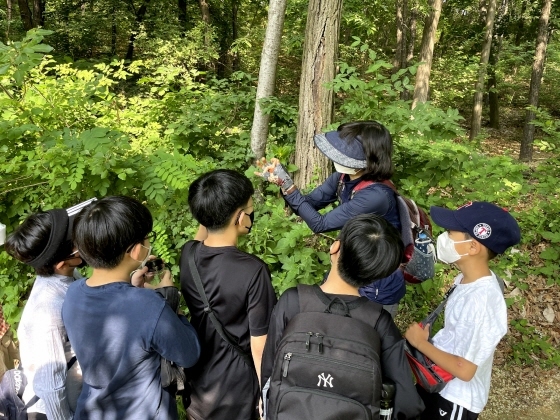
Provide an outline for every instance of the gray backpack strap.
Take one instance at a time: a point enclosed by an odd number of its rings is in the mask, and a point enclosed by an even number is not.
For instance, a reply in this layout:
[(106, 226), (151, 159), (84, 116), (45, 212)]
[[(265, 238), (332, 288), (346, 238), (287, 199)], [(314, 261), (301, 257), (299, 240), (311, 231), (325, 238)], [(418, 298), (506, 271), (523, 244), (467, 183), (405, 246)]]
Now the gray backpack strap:
[(337, 297), (331, 299), (322, 291), (318, 285), (305, 285), (299, 284), (297, 286), (300, 309), (300, 312), (314, 312), (329, 313), (356, 319), (371, 325), (376, 325), (381, 314), (382, 305), (375, 302), (371, 302), (365, 297), (358, 298), (353, 301), (348, 303)]

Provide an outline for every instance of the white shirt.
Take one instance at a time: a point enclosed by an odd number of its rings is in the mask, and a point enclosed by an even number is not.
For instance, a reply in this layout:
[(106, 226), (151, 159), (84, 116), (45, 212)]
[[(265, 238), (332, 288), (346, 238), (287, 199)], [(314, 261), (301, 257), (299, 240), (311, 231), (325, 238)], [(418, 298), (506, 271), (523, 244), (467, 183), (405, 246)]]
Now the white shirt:
[(46, 276), (37, 276), (30, 295), (24, 309), (18, 329), (21, 362), (28, 382), (23, 395), (25, 404), (36, 395), (41, 399), (29, 408), (28, 412), (45, 413), (50, 420), (69, 420), (73, 418), (77, 400), (81, 390), (81, 371), (77, 362), (67, 372), (67, 363), (74, 355), (62, 321), (62, 306), (68, 288), (75, 278), (81, 278), (80, 272), (76, 271), (74, 277), (67, 277), (60, 275)]
[(436, 347), (444, 351), (461, 357), (477, 365), (476, 373), (470, 381), (466, 382), (456, 378), (450, 381), (440, 393), (442, 397), (465, 408), (474, 413), (480, 413), (487, 403), (489, 392), (494, 351), (501, 338), (507, 333), (507, 310), (504, 298), (494, 273), (490, 276), (484, 277), (467, 284), (461, 284), (462, 274), (458, 275), (453, 282), (458, 285), (446, 304), (444, 328), (434, 336), (433, 343)]

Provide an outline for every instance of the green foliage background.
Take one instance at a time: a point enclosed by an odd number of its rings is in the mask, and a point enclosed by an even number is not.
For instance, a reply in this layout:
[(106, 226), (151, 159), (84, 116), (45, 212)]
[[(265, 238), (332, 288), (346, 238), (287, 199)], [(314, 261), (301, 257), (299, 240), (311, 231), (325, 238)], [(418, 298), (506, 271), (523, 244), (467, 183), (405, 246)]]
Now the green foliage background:
[[(107, 24), (101, 21), (72, 19), (72, 13), (56, 9), (70, 24), (53, 32), (42, 29), (31, 30), (22, 40), (0, 45), (0, 219), (11, 233), (27, 215), (40, 210), (68, 206), (94, 196), (126, 194), (145, 202), (152, 212), (158, 237), (154, 250), (177, 272), (179, 250), (197, 229), (185, 201), (189, 184), (200, 174), (222, 166), (246, 173), (259, 188), (261, 181), (252, 176), (249, 136), (252, 121), (262, 24), (237, 39), (228, 52), (243, 57), (240, 68), (220, 76), (212, 69), (223, 54), (219, 24), (210, 31), (211, 44), (204, 44), (204, 27), (194, 21), (186, 32), (180, 32), (171, 20), (167, 25), (155, 25), (166, 17), (151, 14), (137, 34), (138, 59), (128, 63), (100, 47), (108, 39)], [(392, 73), (388, 50), (381, 41), (390, 35), (380, 22), (393, 12), (376, 1), (376, 16), (355, 12), (360, 5), (350, 2), (343, 19), (340, 71), (332, 85), (336, 95), (336, 124), (357, 119), (374, 119), (384, 122), (396, 141), (396, 182), (401, 192), (426, 209), (431, 205), (455, 207), (469, 200), (493, 201), (510, 208), (522, 226), (522, 244), (495, 262), (495, 271), (521, 290), (526, 289), (528, 276), (545, 276), (549, 286), (557, 286), (560, 270), (560, 205), (558, 194), (560, 125), (555, 117), (553, 83), (560, 78), (557, 42), (550, 42), (550, 61), (536, 124), (540, 129), (537, 145), (550, 154), (548, 159), (530, 167), (520, 164), (508, 153), (492, 157), (483, 153), (480, 144), (466, 141), (463, 113), (471, 99), (476, 60), (473, 56), (474, 40), (440, 58), (434, 64), (432, 101), (411, 110), (411, 102), (399, 99), (401, 92), (411, 90), (417, 65)], [(278, 294), (297, 283), (317, 283), (328, 268), (328, 237), (315, 235), (296, 216), (288, 213), (276, 187), (263, 186), (252, 234), (241, 241), (240, 247), (261, 257), (270, 267)], [(296, 0), (289, 4), (279, 74), (279, 93), (262, 104), (271, 117), (268, 153), (288, 162), (293, 152), (297, 111), (297, 80), (307, 5)], [(0, 299), (9, 322), (16, 327), (35, 275), (29, 269), (0, 252)], [(525, 319), (511, 319), (511, 325), (523, 339), (512, 344), (509, 360), (528, 364), (559, 365), (560, 355), (549, 338)], [(436, 278), (408, 289), (398, 320), (401, 326), (423, 317), (436, 305), (455, 272), (449, 266), (438, 266)], [(514, 104), (527, 79), (529, 54), (523, 57), (520, 48), (505, 41), (498, 71), (502, 96)], [(124, 11), (113, 17), (127, 29)], [(522, 298), (508, 298), (509, 306), (523, 305)], [(115, 4), (106, 0), (97, 6), (109, 11)], [(449, 23), (449, 37), (465, 38), (466, 34), (453, 32)], [(52, 55), (51, 43), (67, 55)], [(511, 66), (518, 68), (520, 77), (510, 77)]]

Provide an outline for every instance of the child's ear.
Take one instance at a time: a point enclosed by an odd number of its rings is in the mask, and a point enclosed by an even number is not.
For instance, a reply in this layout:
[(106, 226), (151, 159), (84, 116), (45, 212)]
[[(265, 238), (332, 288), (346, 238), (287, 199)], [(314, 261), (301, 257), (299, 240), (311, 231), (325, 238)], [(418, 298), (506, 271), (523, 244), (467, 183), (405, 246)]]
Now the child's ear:
[(64, 261), (61, 261), (56, 264), (55, 265), (55, 269), (59, 270), (63, 269), (66, 264), (66, 261), (62, 260)]
[(340, 240), (337, 239), (331, 244), (329, 252), (330, 252), (330, 256), (331, 255), (337, 254), (340, 250)]
[(469, 255), (476, 255), (480, 254), (483, 250), (483, 245), (477, 241), (476, 240), (472, 240), (470, 243), (469, 251)]

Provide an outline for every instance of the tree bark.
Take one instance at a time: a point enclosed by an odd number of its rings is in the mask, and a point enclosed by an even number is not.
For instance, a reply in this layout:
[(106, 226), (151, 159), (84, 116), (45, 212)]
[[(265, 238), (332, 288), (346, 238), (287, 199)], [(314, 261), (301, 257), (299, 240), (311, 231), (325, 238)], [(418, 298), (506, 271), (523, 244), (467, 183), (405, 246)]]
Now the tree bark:
[(142, 4), (139, 9), (135, 13), (135, 18), (137, 26), (137, 30), (131, 33), (129, 40), (127, 52), (125, 59), (128, 60), (132, 60), (134, 52), (134, 44), (137, 34), (138, 29), (139, 30), (147, 11), (148, 4), (150, 3), (150, 0), (144, 0)]
[(406, 34), (404, 22), (405, 6), (406, 0), (396, 0), (396, 42), (395, 53), (393, 61), (393, 72), (397, 72), (402, 67), (403, 63), (403, 57), (406, 53)]
[(33, 25), (35, 28), (44, 25), (44, 4), (42, 0), (34, 0), (33, 3)]
[(494, 21), (495, 21), (496, 5), (496, 0), (489, 0), (488, 5), (488, 9), (486, 14), (485, 31), (485, 35), (481, 55), (480, 64), (478, 72), (478, 79), (475, 88), (471, 124), (470, 139), (472, 140), (479, 134), (481, 127), (482, 107), (484, 83), (487, 72), (487, 67), (489, 59), (492, 42)]
[(489, 75), (488, 80), (489, 107), (490, 127), (496, 129), (500, 129), (499, 108), (499, 98), (497, 90), (497, 84), (496, 67), (499, 60), (500, 49), (501, 49), (502, 36), (496, 37), (491, 48), (489, 62), (490, 64), (488, 72)]
[(209, 6), (207, 0), (199, 0), (199, 4), (202, 16), (202, 20), (205, 24), (204, 43), (205, 47), (209, 47), (210, 43), (210, 30), (211, 16)]
[[(548, 27), (552, 4), (552, 0), (544, 0), (544, 2), (539, 23), (539, 28), (537, 37), (535, 55), (532, 70), (531, 80), (529, 94), (529, 106), (538, 107), (539, 91), (544, 68), (548, 38)], [(533, 110), (527, 109), (524, 131), (524, 135), (521, 144), (519, 160), (523, 161), (528, 161), (532, 160), (533, 146), (535, 127), (532, 122), (535, 118), (535, 114)]]
[[(411, 63), (414, 56), (414, 49), (416, 38), (417, 12), (417, 6), (415, 2), (409, 12), (406, 20), (408, 28), (407, 32), (408, 36), (406, 38), (407, 42), (407, 46), (405, 62), (403, 67), (409, 67)], [(400, 99), (405, 101), (410, 99), (411, 93), (408, 89), (404, 89), (400, 94)]]
[(296, 141), (295, 165), (300, 169), (295, 175), (295, 183), (301, 187), (308, 186), (314, 177), (321, 180), (325, 179), (330, 173), (330, 167), (328, 159), (314, 146), (313, 137), (332, 122), (334, 94), (333, 89), (326, 89), (325, 84), (333, 81), (335, 74), (335, 66), (338, 50), (338, 41), (342, 0), (310, 0), (308, 11), (300, 85), (299, 104), (299, 117)]
[(7, 21), (5, 36), (6, 34), (6, 39), (10, 39), (10, 28), (12, 17), (12, 9), (13, 7), (12, 0), (6, 0), (7, 9), (6, 13), (6, 17)]
[(24, 27), (25, 31), (28, 31), (34, 27), (33, 24), (32, 12), (27, 2), (27, 0), (18, 0), (18, 5), (20, 13), (20, 15), (23, 27)]
[(251, 133), (251, 149), (256, 159), (259, 159), (265, 155), (267, 141), (270, 116), (263, 113), (260, 104), (261, 99), (272, 96), (274, 92), (277, 65), (282, 36), (286, 6), (286, 0), (271, 0), (269, 5), (267, 26), (263, 46), (261, 57), (256, 99), (253, 123)]
[(435, 39), (438, 24), (441, 13), (442, 4), (442, 0), (430, 0), (431, 13), (426, 17), (423, 33), (422, 44), (420, 56), (420, 64), (417, 71), (412, 107), (414, 109), (418, 102), (425, 103), (428, 99), (429, 81), (431, 69)]

